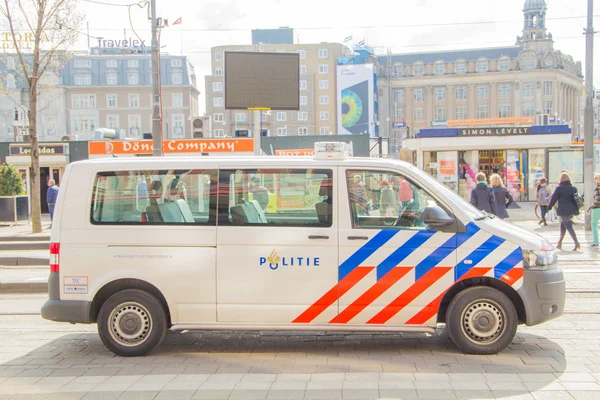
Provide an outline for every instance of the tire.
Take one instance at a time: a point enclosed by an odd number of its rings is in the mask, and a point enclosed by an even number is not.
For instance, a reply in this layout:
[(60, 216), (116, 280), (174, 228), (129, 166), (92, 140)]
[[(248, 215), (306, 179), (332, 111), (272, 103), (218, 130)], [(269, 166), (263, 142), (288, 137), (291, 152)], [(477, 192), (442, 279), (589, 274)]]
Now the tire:
[[(514, 305), (508, 297), (498, 290), (488, 287), (479, 286), (466, 289), (457, 294), (450, 303), (446, 316), (446, 324), (450, 339), (463, 353), (484, 355), (495, 354), (507, 347), (515, 336), (518, 323), (518, 316)], [(478, 322), (488, 322), (492, 320), (490, 328), (486, 330), (486, 326), (476, 326)]]
[(129, 289), (117, 293), (110, 297), (101, 307), (97, 321), (100, 338), (106, 347), (117, 355), (128, 357), (142, 356), (152, 351), (163, 341), (167, 331), (167, 319), (165, 309), (157, 298), (142, 290)]

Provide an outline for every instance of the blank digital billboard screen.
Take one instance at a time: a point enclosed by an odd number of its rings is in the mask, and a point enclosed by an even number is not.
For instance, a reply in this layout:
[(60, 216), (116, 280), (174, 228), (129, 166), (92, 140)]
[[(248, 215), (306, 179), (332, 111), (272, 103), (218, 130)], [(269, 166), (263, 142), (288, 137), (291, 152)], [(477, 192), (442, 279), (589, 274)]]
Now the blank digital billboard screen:
[(234, 52), (225, 52), (225, 109), (248, 109), (299, 110), (299, 54), (293, 53)]

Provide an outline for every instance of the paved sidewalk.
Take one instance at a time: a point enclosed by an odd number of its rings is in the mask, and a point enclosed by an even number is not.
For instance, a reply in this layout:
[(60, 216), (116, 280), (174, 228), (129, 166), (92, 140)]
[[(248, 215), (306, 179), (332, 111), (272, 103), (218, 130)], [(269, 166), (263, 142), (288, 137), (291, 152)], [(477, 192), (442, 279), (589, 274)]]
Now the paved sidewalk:
[(39, 234), (32, 234), (31, 221), (18, 224), (14, 226), (10, 225), (0, 225), (0, 242), (10, 237), (17, 237), (24, 238), (20, 240), (32, 240), (36, 238), (43, 237), (49, 237), (51, 229), (50, 228), (50, 219), (49, 214), (42, 214), (42, 225), (43, 231)]

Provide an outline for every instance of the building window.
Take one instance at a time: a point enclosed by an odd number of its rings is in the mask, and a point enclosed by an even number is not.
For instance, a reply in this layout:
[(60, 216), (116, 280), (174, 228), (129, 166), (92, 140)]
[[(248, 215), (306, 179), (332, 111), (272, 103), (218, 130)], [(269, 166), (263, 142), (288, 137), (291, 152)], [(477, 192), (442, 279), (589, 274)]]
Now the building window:
[(300, 73), (303, 74), (307, 73), (307, 66), (305, 65), (300, 65)]
[(489, 86), (487, 85), (478, 85), (476, 86), (477, 98), (479, 100), (487, 100), (489, 97)]
[(404, 103), (405, 101), (405, 89), (394, 89), (393, 92), (393, 101), (396, 103)]
[(172, 96), (172, 106), (176, 108), (182, 108), (183, 106), (183, 97), (182, 93), (173, 93)]
[(545, 81), (544, 84), (544, 96), (552, 96), (553, 90), (553, 85), (551, 81)]
[(328, 50), (326, 49), (319, 49), (318, 54), (319, 58), (328, 58)]
[(131, 60), (128, 60), (127, 63), (127, 67), (130, 68), (138, 68), (139, 66), (139, 61), (135, 59)]
[(298, 120), (301, 121), (307, 121), (308, 119), (308, 113), (303, 111), (299, 112), (298, 113)]
[(223, 129), (214, 129), (213, 132), (213, 137), (217, 137), (218, 138), (223, 137), (225, 136), (224, 131)]
[(129, 107), (132, 108), (138, 108), (140, 107), (139, 98), (139, 94), (129, 94)]
[(72, 123), (73, 131), (78, 132), (86, 132), (95, 131), (96, 127), (96, 121), (95, 117), (79, 116), (81, 117), (73, 117)]
[(329, 112), (327, 111), (320, 111), (320, 120), (329, 120)]
[(325, 105), (329, 104), (329, 96), (325, 95), (324, 96), (320, 96), (319, 100), (321, 105)]
[(394, 65), (393, 74), (394, 77), (402, 77), (404, 74), (404, 66), (401, 64), (396, 64), (398, 65)]
[(523, 59), (521, 60), (520, 61), (520, 68), (523, 70), (531, 70), (535, 69), (536, 64), (536, 60), (532, 59)]
[(402, 107), (397, 107), (395, 110), (395, 121), (397, 122), (401, 122), (405, 120), (405, 109)]
[(330, 131), (329, 127), (328, 126), (324, 126), (320, 128), (320, 134), (323, 135), (329, 135)]
[(328, 73), (328, 65), (326, 64), (323, 64), (319, 65), (319, 72), (320, 74), (324, 74)]
[(435, 107), (434, 108), (434, 120), (437, 121), (446, 121), (446, 107), (441, 106), (437, 106)]
[(488, 61), (486, 60), (478, 60), (476, 64), (476, 72), (479, 73), (484, 73), (488, 72)]
[(552, 101), (548, 100), (545, 100), (544, 103), (543, 113), (546, 114), (552, 114)]
[(117, 60), (107, 60), (106, 63), (106, 68), (117, 68)]
[(221, 59), (221, 52), (215, 52), (215, 61), (220, 61)]
[(466, 63), (462, 61), (457, 61), (455, 64), (455, 73), (458, 74), (465, 74), (466, 72)]
[(219, 91), (217, 92), (223, 91), (223, 82), (213, 82), (213, 91)]
[(489, 108), (487, 104), (478, 104), (477, 107), (477, 114), (476, 118), (480, 119), (485, 118), (489, 118)]
[(106, 75), (106, 84), (109, 85), (116, 85), (118, 82), (118, 74), (114, 72), (107, 72)]
[(307, 98), (308, 100), (307, 96), (300, 96), (299, 101), (300, 101), (300, 105), (307, 105), (308, 103)]
[(416, 107), (415, 109), (414, 107), (413, 120), (415, 122), (420, 122), (424, 121), (424, 108), (422, 107)]
[(238, 122), (245, 122), (246, 120), (246, 115), (247, 114), (238, 112), (238, 113), (235, 114), (235, 121)]
[(285, 112), (277, 112), (277, 121), (286, 121), (287, 119), (287, 113)]
[(131, 85), (138, 85), (139, 83), (139, 72), (135, 71), (132, 71), (128, 72), (128, 84)]
[(511, 85), (509, 84), (500, 84), (498, 87), (498, 92), (499, 98), (505, 99), (511, 97)]
[(422, 63), (417, 63), (413, 65), (413, 75), (416, 76), (423, 76), (424, 74), (424, 64)]
[(213, 120), (214, 122), (218, 122), (223, 123), (224, 121), (224, 114), (220, 113), (215, 113), (213, 116)]
[(320, 80), (319, 83), (319, 89), (328, 89), (329, 87), (328, 80)]
[(91, 60), (75, 60), (75, 68), (91, 68)]
[(455, 96), (456, 100), (467, 100), (467, 86), (459, 86), (455, 88)]
[(509, 103), (501, 103), (500, 105), (499, 103), (498, 116), (500, 118), (507, 118), (511, 117), (511, 104)]
[(467, 118), (467, 105), (462, 104), (456, 106), (455, 115), (455, 119), (460, 120), (468, 119)]
[(535, 109), (534, 102), (523, 102), (522, 105), (522, 116), (534, 116), (535, 114)]
[(298, 130), (298, 135), (308, 135), (308, 128), (306, 127), (299, 127)]
[(119, 116), (117, 115), (107, 115), (107, 128), (112, 129), (118, 129), (119, 127)]
[(510, 69), (510, 59), (508, 58), (501, 58), (498, 62), (498, 70), (504, 72), (511, 70)]
[(283, 128), (277, 128), (277, 136), (287, 136), (287, 128), (285, 127)]
[(525, 97), (533, 97), (535, 94), (535, 83), (533, 82), (526, 82), (522, 83), (522, 96)]
[(172, 117), (172, 137), (175, 138), (181, 138), (185, 137), (185, 131), (184, 124), (185, 118), (183, 114), (174, 114)]
[(118, 106), (117, 99), (117, 95), (115, 94), (111, 94), (107, 95), (107, 108), (117, 108)]
[(435, 101), (442, 101), (446, 100), (446, 88), (444, 87), (435, 87), (434, 90), (434, 97)]
[(413, 91), (413, 97), (415, 102), (423, 102), (424, 100), (424, 89), (422, 88), (415, 88)]
[(170, 65), (171, 63), (171, 67), (182, 67), (182, 60), (180, 59), (172, 59)]
[(222, 98), (218, 97), (220, 98), (213, 98), (213, 106), (218, 107), (222, 107), (224, 103)]
[(441, 75), (445, 74), (445, 63), (441, 61), (439, 61), (434, 64), (434, 74), (437, 75)]
[(299, 81), (300, 83), (300, 90), (306, 90), (307, 88), (307, 81), (305, 80), (301, 80)]
[(139, 115), (130, 115), (132, 114), (128, 115), (128, 124), (129, 132), (130, 136), (137, 137), (139, 137), (141, 133), (141, 116)]
[(14, 58), (9, 56), (8, 58), (7, 56), (7, 68), (14, 70), (15, 68), (15, 60)]
[(299, 58), (302, 59), (306, 59), (306, 50), (297, 50), (298, 55), (299, 53)]
[(215, 71), (215, 75), (217, 76), (221, 76), (222, 74), (222, 69), (220, 68), (216, 68)]
[(91, 74), (76, 74), (75, 77), (75, 85), (91, 85), (92, 79), (92, 78)]
[(182, 84), (183, 80), (183, 76), (182, 72), (177, 71), (173, 71), (171, 74), (171, 83), (174, 84)]

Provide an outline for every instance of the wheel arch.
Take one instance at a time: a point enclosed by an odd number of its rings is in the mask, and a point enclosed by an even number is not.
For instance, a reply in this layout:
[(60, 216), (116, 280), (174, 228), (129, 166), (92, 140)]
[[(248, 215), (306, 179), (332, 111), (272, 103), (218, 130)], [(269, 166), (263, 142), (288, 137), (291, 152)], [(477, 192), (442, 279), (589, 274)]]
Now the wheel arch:
[(473, 277), (456, 283), (446, 292), (441, 301), (438, 309), (437, 322), (441, 323), (445, 323), (446, 313), (449, 306), (453, 298), (459, 293), (468, 288), (480, 286), (493, 288), (505, 294), (511, 301), (515, 307), (518, 317), (518, 323), (521, 324), (526, 322), (526, 310), (522, 299), (516, 290), (509, 285), (497, 279), (489, 277)]

